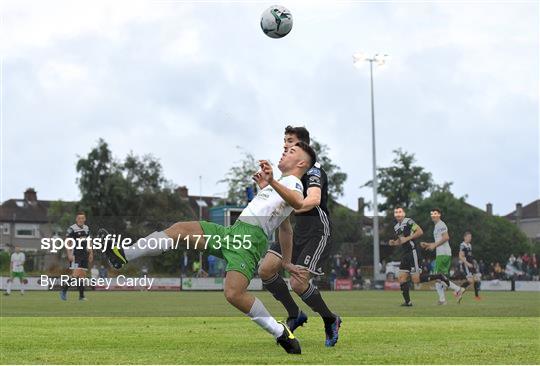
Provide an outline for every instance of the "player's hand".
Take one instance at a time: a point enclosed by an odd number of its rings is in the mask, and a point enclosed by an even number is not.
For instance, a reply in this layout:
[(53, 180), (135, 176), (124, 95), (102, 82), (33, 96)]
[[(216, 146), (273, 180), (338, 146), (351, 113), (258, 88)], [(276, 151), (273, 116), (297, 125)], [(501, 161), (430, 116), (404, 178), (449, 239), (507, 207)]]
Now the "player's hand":
[(395, 246), (396, 244), (396, 240), (390, 239), (392, 240), (388, 240), (390, 241), (388, 242), (390, 246)]
[(432, 251), (436, 248), (435, 243), (431, 243), (426, 245), (426, 249)]
[(306, 268), (295, 265), (289, 262), (290, 263), (283, 263), (283, 268), (290, 273), (292, 277), (301, 282), (304, 282), (309, 279), (309, 272)]
[(261, 160), (260, 159), (259, 164), (261, 171), (261, 175), (264, 180), (269, 184), (272, 183), (273, 179), (273, 169), (270, 163), (266, 160)]
[(420, 242), (420, 244), (421, 248), (426, 249), (428, 245), (428, 243), (424, 242)]
[(472, 264), (468, 262), (466, 263), (468, 268), (473, 268), (474, 267), (473, 264)]
[(268, 185), (268, 182), (263, 178), (262, 173), (261, 171), (257, 171), (252, 177), (252, 178), (256, 183), (260, 190), (261, 189), (262, 189)]

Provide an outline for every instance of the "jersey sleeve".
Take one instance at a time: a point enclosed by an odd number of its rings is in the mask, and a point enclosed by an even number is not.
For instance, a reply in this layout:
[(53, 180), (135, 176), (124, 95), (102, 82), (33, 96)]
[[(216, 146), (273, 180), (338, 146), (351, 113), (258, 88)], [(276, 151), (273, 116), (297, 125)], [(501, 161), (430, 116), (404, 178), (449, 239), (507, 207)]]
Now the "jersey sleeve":
[(312, 168), (308, 170), (307, 175), (307, 180), (308, 188), (313, 187), (317, 187), (321, 188), (322, 186), (322, 174), (321, 169), (315, 166), (312, 167)]
[(280, 182), (288, 188), (292, 190), (296, 191), (302, 194), (303, 196), (303, 186), (301, 181), (297, 177), (291, 176), (289, 176), (284, 179)]
[(461, 252), (465, 252), (465, 243), (462, 242), (460, 245), (459, 250)]
[(69, 227), (66, 231), (66, 237), (73, 237), (74, 231), (72, 227)]
[(409, 218), (408, 223), (407, 221), (407, 225), (409, 228), (411, 233), (414, 233), (419, 227), (415, 222), (414, 220)]
[(442, 223), (439, 225), (438, 232), (441, 234), (447, 232), (448, 232), (448, 228), (447, 228), (446, 224)]

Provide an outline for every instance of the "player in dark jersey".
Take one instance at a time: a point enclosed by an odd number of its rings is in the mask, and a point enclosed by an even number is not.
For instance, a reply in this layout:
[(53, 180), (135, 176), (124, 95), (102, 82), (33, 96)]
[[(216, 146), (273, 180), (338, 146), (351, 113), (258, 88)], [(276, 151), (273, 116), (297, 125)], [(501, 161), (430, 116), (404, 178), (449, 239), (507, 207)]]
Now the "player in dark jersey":
[(481, 275), (478, 269), (478, 266), (472, 254), (472, 234), (468, 231), (464, 233), (464, 241), (460, 245), (459, 254), (460, 264), (460, 268), (461, 272), (465, 274), (466, 280), (461, 286), (466, 289), (472, 282), (475, 294), (475, 300), (481, 300), (479, 295), (480, 287)]
[[(86, 272), (90, 264), (93, 260), (93, 254), (92, 250), (83, 239), (87, 238), (90, 234), (89, 227), (85, 225), (86, 217), (84, 212), (78, 212), (76, 216), (76, 223), (67, 228), (66, 239), (72, 239), (75, 243), (75, 247), (72, 249), (66, 248), (69, 264), (69, 268), (72, 272), (71, 276), (78, 279), (77, 284), (77, 287), (79, 291), (79, 300), (86, 300), (84, 293), (84, 286), (83, 282), (79, 280), (86, 277)], [(69, 288), (69, 283), (63, 283), (60, 296), (63, 301), (67, 300), (67, 292)]]
[(442, 281), (449, 286), (449, 279), (444, 275), (439, 273), (420, 277), (421, 273), (419, 255), (419, 246), (413, 241), (423, 236), (423, 230), (414, 220), (405, 216), (405, 211), (403, 207), (399, 206), (394, 208), (394, 217), (396, 221), (394, 228), (396, 239), (389, 240), (389, 246), (401, 246), (402, 250), (398, 278), (404, 301), (401, 306), (413, 306), (410, 298), (408, 281), (410, 276), (414, 284), (422, 282), (427, 282), (435, 280)]
[[(318, 162), (301, 178), (304, 189), (304, 204), (302, 209), (295, 211), (296, 224), (293, 233), (278, 236), (280, 241), (293, 239), (293, 252), (287, 255), (281, 252), (281, 246), (277, 243), (273, 244), (268, 250), (259, 268), (259, 274), (266, 289), (272, 293), (274, 297), (283, 304), (288, 313), (287, 323), (292, 332), (307, 321), (307, 315), (300, 310), (291, 295), (285, 282), (279, 273), (285, 263), (290, 259), (291, 263), (305, 270), (299, 275), (291, 273), (290, 286), (310, 308), (321, 316), (325, 324), (326, 346), (332, 348), (338, 341), (341, 318), (330, 310), (316, 287), (308, 281), (313, 276), (323, 275), (322, 265), (329, 255), (331, 242), (331, 224), (327, 207), (328, 191), (328, 181), (326, 173)], [(287, 126), (285, 130), (284, 149), (286, 150), (300, 141), (310, 143), (309, 132), (303, 127), (297, 127)], [(261, 188), (261, 178), (256, 174), (254, 178)]]

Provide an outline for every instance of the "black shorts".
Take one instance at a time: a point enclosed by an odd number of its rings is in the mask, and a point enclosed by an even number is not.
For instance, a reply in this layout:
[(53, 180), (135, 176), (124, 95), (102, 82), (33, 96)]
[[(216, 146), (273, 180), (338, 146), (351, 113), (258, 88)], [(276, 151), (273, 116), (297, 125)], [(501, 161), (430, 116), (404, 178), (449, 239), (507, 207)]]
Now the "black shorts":
[(477, 270), (474, 264), (472, 268), (470, 268), (464, 263), (460, 263), (460, 270), (466, 277), (475, 276), (473, 275), (477, 274)]
[(88, 268), (88, 258), (74, 258), (76, 259), (72, 262), (70, 262), (70, 264), (69, 269), (82, 269), (87, 270)]
[(418, 274), (422, 272), (419, 265), (419, 257), (415, 248), (411, 251), (407, 251), (402, 255), (400, 263), (399, 270), (403, 272), (407, 272), (411, 274)]
[[(323, 275), (323, 265), (330, 255), (330, 246), (331, 236), (322, 234), (324, 235), (298, 236), (294, 235), (294, 241), (292, 255), (292, 263), (307, 268), (313, 275)], [(282, 258), (280, 243), (273, 243), (267, 251), (281, 258)]]

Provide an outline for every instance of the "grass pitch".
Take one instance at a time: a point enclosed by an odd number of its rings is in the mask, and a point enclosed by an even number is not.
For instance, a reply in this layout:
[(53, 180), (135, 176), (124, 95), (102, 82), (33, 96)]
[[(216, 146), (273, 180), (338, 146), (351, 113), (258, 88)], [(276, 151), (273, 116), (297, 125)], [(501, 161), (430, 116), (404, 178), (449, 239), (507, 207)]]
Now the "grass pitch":
[[(398, 307), (401, 300), (400, 292), (323, 292), (328, 302), (344, 318), (339, 343), (333, 348), (325, 348), (322, 321), (311, 312), (308, 324), (295, 332), (302, 345), (303, 355), (287, 355), (271, 337), (230, 306), (219, 292), (88, 292), (89, 302), (78, 302), (76, 292), (71, 292), (69, 301), (61, 303), (56, 292), (30, 292), (23, 296), (16, 292), (1, 300), (0, 363), (48, 364), (87, 363), (112, 364), (287, 364), (360, 364), (365, 363), (388, 364), (540, 364), (540, 293), (483, 292), (484, 301), (475, 302), (469, 293), (460, 306), (451, 300), (448, 306), (437, 306), (435, 292), (412, 292), (413, 308)], [(255, 292), (278, 319), (286, 315), (279, 304), (266, 292)]]

